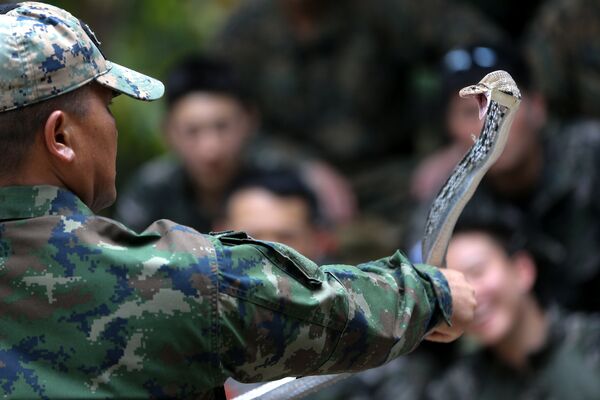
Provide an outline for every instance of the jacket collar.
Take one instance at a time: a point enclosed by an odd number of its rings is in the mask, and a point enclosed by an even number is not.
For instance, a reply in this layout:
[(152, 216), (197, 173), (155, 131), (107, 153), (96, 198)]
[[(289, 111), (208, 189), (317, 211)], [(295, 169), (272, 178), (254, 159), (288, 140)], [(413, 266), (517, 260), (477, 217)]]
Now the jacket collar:
[(76, 195), (66, 189), (53, 186), (39, 185), (41, 186), (20, 186), (0, 187), (0, 220), (7, 220), (22, 219), (53, 215), (62, 215), (66, 216), (77, 215), (91, 216), (93, 213)]

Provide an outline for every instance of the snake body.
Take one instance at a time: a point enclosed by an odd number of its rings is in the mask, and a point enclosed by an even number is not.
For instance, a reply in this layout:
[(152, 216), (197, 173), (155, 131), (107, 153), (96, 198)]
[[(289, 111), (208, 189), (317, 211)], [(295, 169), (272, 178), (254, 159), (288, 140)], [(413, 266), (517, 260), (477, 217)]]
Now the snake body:
[[(460, 90), (461, 97), (473, 96), (478, 100), (480, 108), (480, 117), (485, 116), (485, 122), (479, 137), (457, 166), (433, 202), (429, 212), (422, 244), (423, 260), (430, 265), (443, 266), (448, 243), (457, 220), (485, 173), (501, 153), (506, 143), (511, 124), (520, 103), (521, 97), (519, 90), (511, 76), (506, 71), (495, 71), (485, 76), (479, 83)], [(279, 381), (268, 383), (233, 400), (249, 400), (258, 399), (267, 400), (298, 399), (348, 377), (353, 374), (346, 373), (326, 376), (311, 376), (295, 379), (286, 378)]]

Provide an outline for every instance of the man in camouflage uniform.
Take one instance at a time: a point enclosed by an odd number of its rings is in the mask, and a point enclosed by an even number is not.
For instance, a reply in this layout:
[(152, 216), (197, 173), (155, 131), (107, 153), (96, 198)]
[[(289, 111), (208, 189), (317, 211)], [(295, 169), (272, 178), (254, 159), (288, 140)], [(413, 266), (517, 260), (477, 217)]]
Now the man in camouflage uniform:
[(10, 398), (206, 398), (216, 395), (227, 376), (246, 381), (275, 379), (280, 377), (359, 370), (382, 364), (415, 348), (427, 333), (432, 340), (455, 339), (471, 316), (474, 306), (473, 292), (461, 274), (424, 265), (413, 265), (399, 252), (390, 257), (356, 266), (335, 265), (319, 267), (290, 248), (277, 243), (256, 241), (241, 232), (206, 235), (162, 219), (139, 234), (117, 222), (93, 214), (115, 200), (116, 125), (108, 106), (117, 92), (144, 100), (158, 99), (164, 90), (160, 82), (105, 60), (90, 29), (64, 10), (40, 3), (27, 2), (0, 8), (0, 148), (4, 157), (0, 158), (0, 396)]
[(264, 133), (275, 143), (274, 147), (318, 158), (330, 163), (349, 179), (357, 195), (362, 211), (396, 222), (404, 222), (407, 197), (405, 192), (397, 189), (406, 187), (412, 158), (424, 140), (416, 125), (431, 116), (419, 116), (424, 91), (431, 90), (431, 80), (426, 66), (447, 48), (476, 40), (497, 40), (500, 35), (483, 17), (457, 2), (437, 0), (414, 1), (410, 0), (282, 0), (255, 0), (244, 2), (225, 25), (217, 38), (215, 51), (231, 60), (240, 71), (263, 116)]
[(518, 226), (523, 226), (517, 214), (510, 212), (467, 217), (471, 213), (467, 207), (457, 226), (448, 248), (447, 266), (464, 272), (476, 289), (478, 304), (474, 320), (467, 330), (468, 337), (476, 340), (480, 347), (457, 360), (456, 365), (446, 370), (444, 376), (429, 388), (431, 398), (448, 400), (539, 399), (567, 399), (590, 400), (600, 398), (600, 314), (569, 314), (553, 307), (546, 308), (535, 293), (536, 270), (545, 268), (532, 256), (535, 246)]

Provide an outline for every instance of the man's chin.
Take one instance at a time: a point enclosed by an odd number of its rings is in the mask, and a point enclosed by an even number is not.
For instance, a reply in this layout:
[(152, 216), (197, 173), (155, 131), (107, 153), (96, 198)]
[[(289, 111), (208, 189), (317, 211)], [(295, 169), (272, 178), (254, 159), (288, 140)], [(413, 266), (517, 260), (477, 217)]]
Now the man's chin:
[(472, 325), (469, 330), (471, 335), (475, 337), (478, 341), (484, 345), (488, 346), (492, 346), (501, 340), (505, 333), (505, 330), (500, 322), (496, 320), (490, 316), (490, 318), (480, 322)]
[(113, 187), (112, 190), (106, 190), (99, 194), (95, 200), (94, 198), (94, 202), (90, 207), (93, 212), (96, 213), (113, 205), (116, 200), (117, 195), (116, 188)]

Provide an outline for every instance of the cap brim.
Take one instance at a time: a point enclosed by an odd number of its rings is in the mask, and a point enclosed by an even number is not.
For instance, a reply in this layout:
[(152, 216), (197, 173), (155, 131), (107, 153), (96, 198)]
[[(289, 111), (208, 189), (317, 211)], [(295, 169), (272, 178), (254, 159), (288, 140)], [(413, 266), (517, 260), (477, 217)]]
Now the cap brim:
[(156, 100), (162, 96), (164, 92), (164, 85), (160, 81), (122, 66), (106, 60), (108, 71), (94, 79), (99, 83), (116, 91), (137, 99), (148, 101)]

